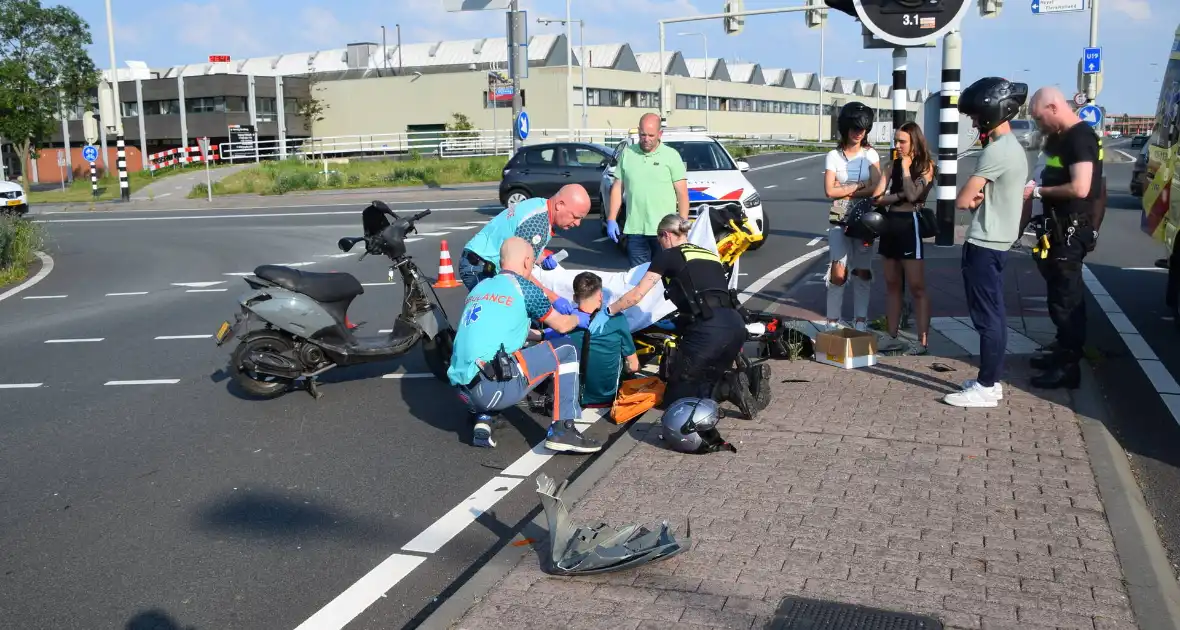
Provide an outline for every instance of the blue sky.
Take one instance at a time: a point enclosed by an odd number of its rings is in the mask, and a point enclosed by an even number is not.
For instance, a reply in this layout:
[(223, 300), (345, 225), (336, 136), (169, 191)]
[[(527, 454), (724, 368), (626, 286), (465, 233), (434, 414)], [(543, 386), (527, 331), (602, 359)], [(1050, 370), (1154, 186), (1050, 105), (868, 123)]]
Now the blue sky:
[[(140, 60), (154, 67), (203, 61), (211, 54), (230, 54), (234, 59), (339, 47), (350, 41), (380, 41), (382, 24), (386, 26), (392, 45), (394, 24), (401, 23), (404, 43), (504, 35), (503, 14), (444, 12), (441, 0), (113, 0), (118, 61)], [(1069, 94), (1074, 90), (1077, 60), (1088, 41), (1089, 13), (1032, 16), (1028, 0), (1008, 0), (999, 19), (980, 19), (973, 0), (972, 7), (962, 26), (964, 47), (964, 84), (983, 76), (1004, 76), (1029, 83), (1032, 88), (1058, 83)], [(1101, 0), (1099, 42), (1104, 48), (1106, 69), (1100, 103), (1111, 113), (1154, 113), (1164, 64), (1180, 19), (1180, 0)], [(668, 26), (668, 47), (682, 50), (688, 57), (703, 57), (700, 37), (677, 37), (679, 31), (701, 31), (707, 35), (710, 55), (809, 72), (819, 70), (819, 31), (806, 29), (801, 13), (749, 17), (742, 35), (726, 36), (719, 21)], [(585, 19), (587, 44), (630, 43), (637, 52), (658, 50), (657, 19), (720, 12), (723, 0), (571, 0), (573, 17)], [(890, 81), (891, 53), (887, 50), (863, 50), (858, 22), (833, 10), (825, 36), (825, 75), (853, 76), (874, 82), (879, 62), (883, 81)], [(67, 0), (61, 3), (72, 7), (91, 23), (95, 42), (93, 54), (100, 68), (109, 68), (104, 8), (101, 0)], [(910, 50), (909, 88), (916, 89), (926, 85), (926, 57), (929, 53), (929, 87), (939, 89), (940, 49)], [(535, 23), (536, 16), (565, 16), (565, 0), (521, 0), (522, 8), (529, 11), (531, 33), (559, 31), (561, 26), (543, 27)], [(803, 0), (746, 0), (747, 10), (802, 5)]]

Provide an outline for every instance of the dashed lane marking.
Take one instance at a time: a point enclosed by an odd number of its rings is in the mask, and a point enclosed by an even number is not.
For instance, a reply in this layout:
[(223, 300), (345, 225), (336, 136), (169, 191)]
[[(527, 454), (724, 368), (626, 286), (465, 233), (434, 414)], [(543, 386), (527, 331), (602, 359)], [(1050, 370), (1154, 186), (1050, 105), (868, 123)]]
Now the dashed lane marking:
[(396, 282), (390, 281), (382, 282), (362, 283), (362, 286), (387, 286), (396, 284)]
[(28, 300), (51, 299), (63, 299), (69, 296), (66, 295), (43, 295), (39, 296), (26, 296), (22, 298)]
[(108, 293), (104, 295), (107, 297), (130, 296), (135, 296), (146, 295), (150, 292), (144, 291), (140, 292), (124, 292)]
[(190, 289), (186, 290), (186, 293), (194, 293), (217, 292), (225, 292), (229, 290), (226, 288), (219, 288), (217, 289)]
[(179, 340), (202, 339), (212, 338), (212, 334), (198, 334), (194, 335), (164, 335), (155, 337), (155, 340)]
[(206, 281), (204, 282), (172, 283), (171, 286), (194, 288), (195, 289), (206, 288), (225, 283), (225, 281)]
[(53, 339), (47, 340), (43, 343), (50, 344), (77, 343), (89, 343), (100, 342), (104, 340), (104, 338), (69, 338), (65, 339)]
[(43, 383), (0, 383), (0, 389), (29, 389), (42, 387)]
[(806, 177), (799, 177), (794, 181), (802, 181), (806, 179)]
[(390, 373), (382, 376), (383, 379), (417, 379), (434, 378), (434, 373)]
[(771, 184), (773, 185), (768, 185), (764, 187), (766, 189), (770, 189), (775, 188), (778, 186), (775, 184)]
[(145, 380), (115, 380), (104, 383), (104, 386), (124, 386), (147, 385), (154, 385), (175, 384), (180, 382), (180, 379), (149, 379)]
[(807, 245), (809, 247), (815, 246), (823, 240), (823, 237), (815, 237), (808, 242)]

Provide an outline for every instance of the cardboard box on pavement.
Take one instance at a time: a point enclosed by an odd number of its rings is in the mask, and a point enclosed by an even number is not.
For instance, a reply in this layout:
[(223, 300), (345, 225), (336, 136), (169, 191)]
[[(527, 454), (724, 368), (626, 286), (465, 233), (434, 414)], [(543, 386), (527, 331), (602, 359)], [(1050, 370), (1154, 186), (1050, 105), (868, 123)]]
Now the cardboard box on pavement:
[(826, 364), (846, 369), (851, 369), (871, 366), (877, 363), (876, 358), (877, 346), (876, 337), (873, 333), (857, 331), (853, 329), (846, 328), (833, 331), (822, 332), (817, 335), (814, 343), (815, 357), (816, 361)]

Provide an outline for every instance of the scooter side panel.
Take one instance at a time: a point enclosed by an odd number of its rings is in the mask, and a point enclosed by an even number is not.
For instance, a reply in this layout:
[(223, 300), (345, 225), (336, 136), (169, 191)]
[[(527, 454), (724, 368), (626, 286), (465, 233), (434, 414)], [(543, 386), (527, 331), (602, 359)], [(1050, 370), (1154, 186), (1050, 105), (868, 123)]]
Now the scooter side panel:
[(299, 337), (308, 338), (325, 329), (339, 325), (327, 310), (311, 298), (301, 294), (282, 289), (269, 289), (253, 293), (253, 298), (269, 295), (270, 299), (251, 303), (251, 296), (244, 296), (241, 301), (242, 305), (253, 313), (276, 327)]

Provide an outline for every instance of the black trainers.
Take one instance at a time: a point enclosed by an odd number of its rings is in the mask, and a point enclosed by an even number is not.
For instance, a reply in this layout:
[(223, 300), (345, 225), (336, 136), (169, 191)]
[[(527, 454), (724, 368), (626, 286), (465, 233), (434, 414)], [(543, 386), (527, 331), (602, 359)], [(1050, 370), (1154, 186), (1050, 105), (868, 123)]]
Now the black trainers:
[(491, 416), (481, 414), (476, 419), (473, 431), (473, 438), (472, 442), (473, 446), (485, 448), (494, 448), (496, 445), (492, 435), (492, 428), (491, 424), (492, 420)]
[(549, 428), (544, 446), (549, 449), (556, 452), (593, 453), (601, 450), (602, 446), (600, 442), (586, 437), (579, 432), (571, 419), (552, 423)]

